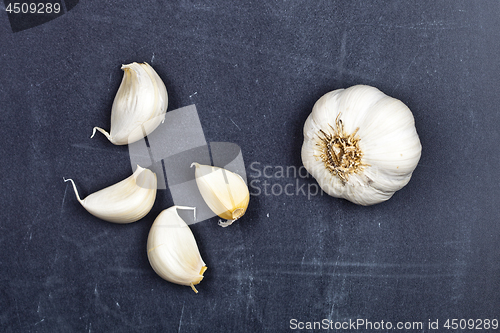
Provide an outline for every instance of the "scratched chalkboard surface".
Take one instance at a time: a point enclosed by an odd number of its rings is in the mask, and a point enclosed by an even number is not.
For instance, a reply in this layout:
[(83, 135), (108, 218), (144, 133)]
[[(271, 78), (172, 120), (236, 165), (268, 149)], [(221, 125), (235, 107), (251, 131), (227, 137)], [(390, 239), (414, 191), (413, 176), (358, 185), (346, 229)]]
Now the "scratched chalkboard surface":
[[(493, 331), (500, 318), (500, 153), (498, 147), (500, 140), (500, 1), (160, 1), (92, 1), (57, 1), (61, 12), (31, 24), (15, 17), (14, 1), (0, 3), (0, 117), (1, 121), (0, 262), (0, 326), (2, 332), (198, 332), (379, 331), (438, 332)], [(251, 196), (247, 214), (228, 228), (220, 228), (217, 216), (190, 225), (208, 269), (196, 295), (190, 288), (166, 282), (151, 269), (145, 249), (149, 230), (157, 214), (175, 203), (175, 191), (164, 184), (149, 215), (135, 223), (120, 226), (97, 219), (82, 208), (64, 177), (74, 179), (82, 197), (122, 180), (133, 173), (128, 146), (114, 146), (100, 133), (90, 139), (94, 125), (109, 129), (111, 105), (122, 78), (121, 64), (148, 62), (165, 82), (169, 95), (168, 112), (194, 105), (206, 143), (230, 143), (239, 148)], [(369, 84), (404, 102), (412, 111), (423, 148), (421, 158), (409, 184), (384, 203), (363, 207), (318, 192), (317, 182), (301, 168), (302, 129), (315, 101), (327, 92), (357, 84)]]

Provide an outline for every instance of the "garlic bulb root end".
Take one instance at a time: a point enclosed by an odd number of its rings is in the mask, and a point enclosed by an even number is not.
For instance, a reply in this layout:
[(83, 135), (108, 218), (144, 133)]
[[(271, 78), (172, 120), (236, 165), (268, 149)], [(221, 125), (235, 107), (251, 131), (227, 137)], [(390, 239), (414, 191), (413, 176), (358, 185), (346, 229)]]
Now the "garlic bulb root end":
[(347, 183), (350, 174), (359, 173), (367, 164), (362, 162), (363, 153), (359, 147), (360, 138), (356, 135), (360, 128), (358, 126), (354, 132), (350, 134), (345, 131), (341, 118), (341, 112), (339, 112), (335, 120), (335, 126), (329, 124), (330, 131), (326, 132), (321, 128), (317, 134), (319, 140), (316, 145), (320, 151), (320, 155), (315, 155), (316, 160), (322, 160), (327, 170), (334, 176), (339, 177), (343, 184)]

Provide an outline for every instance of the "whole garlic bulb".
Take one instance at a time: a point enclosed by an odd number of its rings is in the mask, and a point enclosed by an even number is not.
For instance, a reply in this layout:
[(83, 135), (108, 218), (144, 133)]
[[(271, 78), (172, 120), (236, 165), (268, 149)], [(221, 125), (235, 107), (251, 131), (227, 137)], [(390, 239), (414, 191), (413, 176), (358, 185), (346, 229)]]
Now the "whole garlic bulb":
[(168, 97), (166, 88), (162, 80), (152, 67), (146, 63), (137, 63), (135, 62), (121, 67), (124, 72), (123, 78), (114, 100), (111, 113), (111, 129), (109, 133), (98, 127), (94, 127), (92, 138), (97, 130), (104, 134), (110, 142), (116, 145), (125, 145), (138, 141), (155, 130), (164, 120), (168, 102)]
[(157, 178), (155, 173), (148, 169), (137, 166), (136, 171), (129, 177), (113, 185), (91, 194), (82, 200), (72, 179), (63, 179), (71, 182), (77, 199), (84, 208), (93, 215), (99, 218), (109, 222), (124, 224), (137, 221), (149, 213), (155, 201), (157, 189)]
[(189, 209), (195, 211), (195, 208), (179, 206), (174, 206), (162, 211), (155, 220), (150, 230), (147, 243), (147, 253), (149, 261), (154, 271), (162, 278), (170, 282), (182, 285), (190, 286), (196, 293), (198, 292), (194, 286), (200, 283), (207, 268), (201, 257), (195, 238), (186, 222), (178, 215), (177, 209)]
[(421, 144), (415, 128), (413, 115), (407, 106), (397, 99), (387, 96), (376, 88), (364, 85), (357, 85), (346, 89), (340, 89), (327, 93), (316, 102), (304, 126), (304, 140), (301, 153), (303, 163), (308, 172), (317, 180), (322, 190), (332, 196), (346, 199), (359, 205), (372, 205), (389, 199), (397, 191), (408, 183), (421, 155)]

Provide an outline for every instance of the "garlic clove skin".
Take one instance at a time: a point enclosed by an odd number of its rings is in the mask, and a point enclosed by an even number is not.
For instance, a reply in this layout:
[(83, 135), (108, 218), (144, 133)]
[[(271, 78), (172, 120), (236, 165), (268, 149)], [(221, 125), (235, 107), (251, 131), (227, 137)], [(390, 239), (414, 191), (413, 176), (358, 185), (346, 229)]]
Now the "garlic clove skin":
[(149, 213), (155, 201), (157, 189), (157, 178), (155, 173), (138, 165), (136, 171), (129, 177), (111, 186), (107, 187), (92, 194), (81, 200), (75, 184), (72, 179), (63, 179), (66, 181), (71, 181), (76, 196), (81, 205), (89, 212), (93, 215), (105, 221), (122, 224), (131, 223), (139, 220)]
[(219, 221), (219, 225), (225, 227), (230, 225), (245, 214), (249, 201), (249, 191), (247, 186), (241, 176), (237, 174), (222, 168), (207, 165), (203, 165), (196, 163), (192, 163), (191, 167), (195, 166), (195, 176), (197, 185), (204, 200), (211, 210), (217, 215), (227, 221)]
[(147, 244), (147, 253), (149, 261), (154, 271), (162, 278), (170, 282), (182, 285), (190, 286), (197, 294), (198, 292), (194, 286), (200, 283), (207, 268), (201, 257), (195, 238), (189, 227), (186, 223), (178, 214), (177, 209), (190, 209), (195, 211), (195, 208), (179, 206), (174, 206), (162, 211), (155, 220), (149, 232)]
[(138, 141), (155, 130), (164, 120), (168, 102), (168, 96), (166, 88), (162, 80), (153, 68), (147, 63), (137, 63), (136, 62), (120, 67), (124, 72), (123, 78), (114, 100), (111, 113), (111, 129), (109, 133), (103, 129), (95, 126), (91, 138), (95, 135), (96, 130), (102, 133), (107, 137), (109, 141), (116, 145), (125, 145)]
[(360, 205), (372, 205), (389, 199), (397, 191), (408, 183), (420, 159), (422, 147), (416, 130), (412, 113), (404, 103), (383, 93), (376, 88), (364, 85), (359, 85), (344, 89), (335, 90), (324, 95), (316, 102), (310, 115), (304, 124), (304, 141), (301, 154), (304, 166), (318, 182), (323, 191), (335, 197), (343, 198)]

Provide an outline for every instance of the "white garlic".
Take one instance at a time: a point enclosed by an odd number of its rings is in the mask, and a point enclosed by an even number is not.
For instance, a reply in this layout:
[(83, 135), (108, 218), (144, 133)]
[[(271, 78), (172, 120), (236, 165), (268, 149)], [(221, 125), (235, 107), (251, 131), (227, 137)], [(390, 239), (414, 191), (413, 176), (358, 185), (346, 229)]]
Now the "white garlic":
[(415, 128), (413, 115), (407, 106), (397, 99), (387, 96), (376, 88), (364, 85), (359, 85), (344, 89), (335, 90), (324, 95), (316, 103), (304, 126), (304, 140), (302, 148), (302, 160), (306, 169), (318, 182), (323, 191), (335, 197), (344, 198), (359, 205), (370, 205), (386, 201), (398, 190), (405, 186), (409, 181), (421, 155), (421, 144)]
[(195, 165), (195, 177), (198, 188), (204, 200), (210, 209), (217, 215), (227, 221), (219, 221), (219, 226), (226, 227), (244, 215), (246, 211), (249, 201), (249, 191), (247, 185), (240, 175), (222, 168), (206, 165), (201, 165), (197, 163), (192, 163), (191, 167)]
[(123, 224), (137, 221), (149, 213), (155, 201), (157, 189), (157, 179), (156, 174), (149, 170), (137, 166), (136, 171), (129, 177), (113, 185), (98, 191), (81, 200), (75, 184), (72, 179), (64, 179), (64, 181), (71, 181), (76, 196), (81, 205), (89, 212), (93, 215), (106, 221)]
[(155, 220), (150, 230), (147, 243), (147, 253), (149, 261), (154, 271), (162, 278), (170, 282), (182, 285), (190, 286), (197, 294), (198, 292), (194, 286), (200, 283), (207, 268), (201, 257), (195, 238), (189, 227), (186, 223), (178, 214), (177, 209), (189, 209), (195, 212), (195, 208), (179, 206), (174, 206), (162, 211)]
[(168, 102), (168, 97), (166, 88), (162, 80), (152, 67), (146, 63), (137, 63), (135, 62), (121, 67), (124, 72), (123, 78), (114, 100), (111, 113), (111, 129), (109, 133), (98, 127), (93, 128), (92, 138), (97, 130), (104, 134), (114, 145), (125, 145), (138, 141), (155, 130), (164, 120)]

